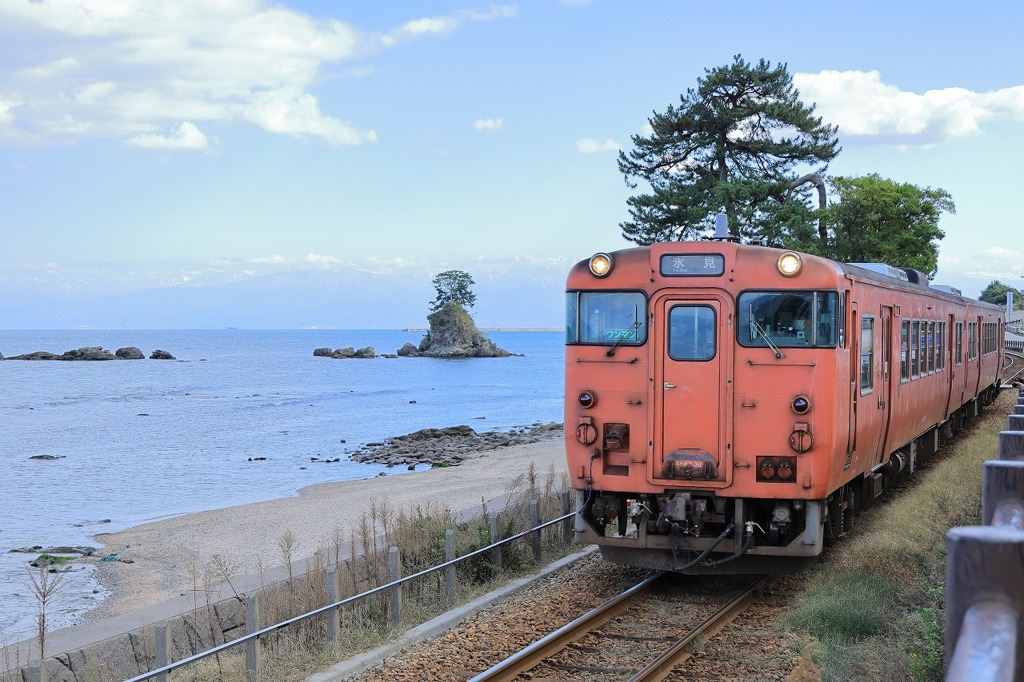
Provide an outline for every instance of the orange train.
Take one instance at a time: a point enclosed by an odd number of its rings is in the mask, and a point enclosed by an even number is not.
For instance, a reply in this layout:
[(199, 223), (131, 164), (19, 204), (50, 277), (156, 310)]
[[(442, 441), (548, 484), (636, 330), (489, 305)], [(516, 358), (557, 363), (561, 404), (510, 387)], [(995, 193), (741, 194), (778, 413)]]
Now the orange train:
[(998, 394), (1003, 363), (1004, 311), (997, 306), (965, 298), (952, 288), (929, 286), (923, 274), (879, 264), (844, 264), (807, 254), (721, 240), (660, 244), (597, 255), (570, 270), (566, 290), (565, 430), (568, 467), (577, 500), (576, 540), (599, 545), (606, 560), (688, 573), (782, 572), (805, 569), (831, 540), (845, 533), (855, 515), (910, 472)]

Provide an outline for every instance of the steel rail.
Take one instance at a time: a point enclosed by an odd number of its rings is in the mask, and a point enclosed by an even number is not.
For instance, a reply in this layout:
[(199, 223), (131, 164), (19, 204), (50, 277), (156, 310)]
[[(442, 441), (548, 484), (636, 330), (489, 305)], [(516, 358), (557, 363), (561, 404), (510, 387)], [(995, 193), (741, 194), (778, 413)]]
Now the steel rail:
[(662, 571), (639, 583), (614, 598), (595, 608), (474, 677), (468, 682), (509, 682), (597, 628), (626, 609), (632, 599), (646, 592), (668, 572)]
[(757, 592), (778, 578), (773, 575), (765, 575), (740, 592), (732, 599), (712, 614), (664, 651), (652, 662), (629, 678), (629, 682), (653, 682), (662, 680), (669, 676), (675, 667), (693, 655), (684, 649), (699, 638), (709, 638), (718, 632), (749, 607)]

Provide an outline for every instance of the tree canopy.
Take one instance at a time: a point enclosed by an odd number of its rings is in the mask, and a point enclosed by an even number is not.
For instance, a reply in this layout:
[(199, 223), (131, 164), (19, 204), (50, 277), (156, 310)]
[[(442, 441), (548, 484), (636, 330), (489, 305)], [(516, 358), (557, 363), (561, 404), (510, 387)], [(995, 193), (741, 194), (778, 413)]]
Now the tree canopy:
[(937, 225), (943, 212), (955, 213), (955, 205), (949, 193), (941, 189), (923, 188), (907, 183), (898, 183), (875, 174), (860, 177), (830, 177), (828, 182), (837, 200), (818, 212), (826, 242), (807, 243), (795, 237), (786, 246), (826, 256), (841, 262), (882, 262), (896, 266), (913, 268), (933, 277), (937, 269), (938, 243), (945, 235)]
[(468, 273), (458, 270), (449, 270), (436, 275), (432, 282), (436, 291), (436, 298), (430, 305), (430, 310), (435, 313), (450, 304), (456, 304), (468, 309), (475, 305), (476, 297), (471, 288), (475, 283)]
[(1006, 306), (1006, 296), (1008, 292), (1013, 292), (1013, 310), (1024, 310), (1024, 294), (1019, 290), (995, 280), (985, 287), (979, 296), (979, 300), (1002, 306)]
[(814, 107), (802, 104), (785, 64), (774, 66), (763, 59), (752, 65), (736, 55), (732, 64), (707, 70), (695, 89), (688, 89), (677, 107), (670, 104), (664, 113), (653, 112), (650, 136), (633, 135), (633, 150), (619, 152), (618, 165), (628, 185), (634, 189), (640, 180), (647, 181), (653, 192), (630, 197), (627, 202), (632, 220), (620, 224), (625, 239), (644, 245), (662, 241), (694, 239), (713, 226), (715, 213), (725, 210), (734, 237), (765, 236), (778, 239), (780, 226), (802, 233), (812, 228), (813, 209), (806, 205), (807, 189), (796, 172), (799, 165), (810, 167), (814, 175), (824, 173), (828, 163), (839, 151), (835, 128), (814, 115)]

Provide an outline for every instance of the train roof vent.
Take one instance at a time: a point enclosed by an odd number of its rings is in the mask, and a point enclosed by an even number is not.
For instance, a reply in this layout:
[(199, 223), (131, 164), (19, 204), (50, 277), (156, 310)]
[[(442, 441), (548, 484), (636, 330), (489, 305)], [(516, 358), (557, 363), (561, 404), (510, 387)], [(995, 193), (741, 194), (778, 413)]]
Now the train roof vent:
[(912, 268), (899, 268), (907, 274), (908, 281), (911, 283), (928, 285), (929, 283), (927, 275), (922, 272)]
[(848, 263), (850, 265), (891, 277), (905, 282), (909, 281), (907, 274), (904, 270), (894, 267), (884, 263)]
[(955, 287), (948, 285), (940, 284), (942, 285), (931, 285), (933, 289), (958, 296), (962, 296), (963, 295), (961, 290)]

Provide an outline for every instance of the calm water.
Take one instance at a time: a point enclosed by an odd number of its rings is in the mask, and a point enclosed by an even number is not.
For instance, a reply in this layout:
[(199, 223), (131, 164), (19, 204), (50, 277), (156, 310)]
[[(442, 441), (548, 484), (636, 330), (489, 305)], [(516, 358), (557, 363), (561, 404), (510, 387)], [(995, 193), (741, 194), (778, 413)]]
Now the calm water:
[[(364, 444), (424, 428), (468, 424), (480, 432), (562, 420), (562, 334), (558, 332), (496, 332), (488, 334), (499, 346), (524, 356), (505, 359), (438, 360), (422, 358), (339, 360), (311, 356), (317, 347), (373, 346), (378, 353), (393, 353), (407, 341), (418, 344), (423, 333), (381, 330), (223, 331), (0, 331), (0, 351), (5, 357), (42, 350), (58, 353), (85, 346), (101, 346), (108, 350), (135, 345), (148, 356), (155, 348), (170, 351), (179, 361), (45, 362), (0, 361), (0, 577), (0, 643), (30, 636), (34, 614), (27, 564), (35, 555), (8, 553), (11, 548), (39, 545), (97, 545), (93, 536), (162, 517), (288, 496), (310, 484), (376, 476), (383, 468), (347, 461), (345, 455)], [(78, 569), (60, 593), (55, 627), (66, 625), (102, 599), (86, 569)], [(311, 457), (342, 457), (339, 463), (313, 463)], [(37, 454), (60, 457), (51, 461), (29, 459)]]

